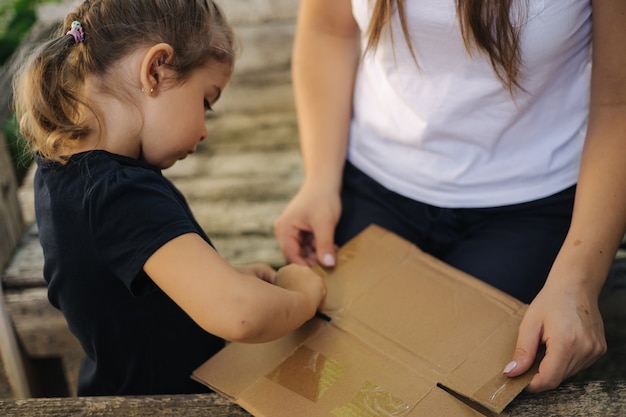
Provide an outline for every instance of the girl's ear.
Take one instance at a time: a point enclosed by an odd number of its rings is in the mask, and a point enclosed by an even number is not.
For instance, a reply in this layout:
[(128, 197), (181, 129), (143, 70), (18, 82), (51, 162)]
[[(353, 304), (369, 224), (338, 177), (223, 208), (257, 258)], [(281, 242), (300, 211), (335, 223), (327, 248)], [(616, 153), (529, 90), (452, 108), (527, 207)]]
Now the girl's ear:
[(141, 65), (140, 79), (143, 91), (149, 95), (157, 94), (160, 83), (162, 83), (166, 74), (164, 64), (168, 63), (172, 59), (174, 51), (172, 47), (166, 43), (159, 43), (150, 48), (146, 53), (143, 58)]

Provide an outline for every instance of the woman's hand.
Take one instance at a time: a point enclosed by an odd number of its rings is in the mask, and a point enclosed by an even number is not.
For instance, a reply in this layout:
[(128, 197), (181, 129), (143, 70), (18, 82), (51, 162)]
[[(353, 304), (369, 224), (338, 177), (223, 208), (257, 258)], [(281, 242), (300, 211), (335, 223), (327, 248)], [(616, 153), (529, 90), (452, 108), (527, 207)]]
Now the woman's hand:
[(603, 321), (599, 310), (596, 296), (581, 286), (577, 286), (562, 279), (560, 285), (546, 285), (530, 305), (520, 326), (518, 339), (512, 362), (505, 368), (505, 375), (513, 377), (523, 374), (531, 367), (535, 359), (539, 345), (544, 344), (546, 348), (545, 357), (540, 361), (539, 370), (527, 388), (528, 392), (539, 392), (556, 388), (564, 380), (589, 366), (606, 352), (607, 347), (604, 332)]
[(274, 232), (287, 263), (293, 263), (304, 265), (313, 266), (318, 263), (331, 268), (335, 264), (336, 248), (334, 242), (334, 232), (341, 210), (340, 198), (338, 192), (324, 191), (304, 186), (289, 204), (281, 215), (274, 223)]

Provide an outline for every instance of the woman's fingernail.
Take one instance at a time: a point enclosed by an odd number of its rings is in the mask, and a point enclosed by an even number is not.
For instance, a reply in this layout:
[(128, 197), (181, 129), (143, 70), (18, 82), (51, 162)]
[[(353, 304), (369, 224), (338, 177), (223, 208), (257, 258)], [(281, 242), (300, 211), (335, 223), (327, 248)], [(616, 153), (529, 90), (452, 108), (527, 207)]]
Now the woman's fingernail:
[(331, 254), (327, 254), (323, 256), (323, 260), (324, 266), (331, 267), (335, 266), (335, 261), (334, 257)]
[(507, 364), (503, 371), (504, 374), (507, 374), (514, 370), (517, 366), (519, 364), (515, 361), (511, 361), (511, 362)]

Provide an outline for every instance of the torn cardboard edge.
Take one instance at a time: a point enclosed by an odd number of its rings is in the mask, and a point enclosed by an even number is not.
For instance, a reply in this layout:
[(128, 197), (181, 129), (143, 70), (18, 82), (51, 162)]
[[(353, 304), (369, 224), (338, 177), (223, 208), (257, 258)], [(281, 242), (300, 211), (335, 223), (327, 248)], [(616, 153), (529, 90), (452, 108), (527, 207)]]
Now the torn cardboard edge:
[(296, 331), (276, 341), (256, 345), (231, 343), (193, 372), (193, 378), (232, 399), (255, 416), (334, 416), (338, 417), (411, 416), (484, 416), (488, 412), (497, 415), (527, 386), (535, 371), (516, 378), (505, 377), (501, 372), (515, 348), (518, 327), (527, 306), (514, 298), (426, 254), (410, 243), (377, 226), (370, 226), (339, 250), (335, 269), (324, 271), (329, 293), (322, 313), (331, 321), (315, 318)]

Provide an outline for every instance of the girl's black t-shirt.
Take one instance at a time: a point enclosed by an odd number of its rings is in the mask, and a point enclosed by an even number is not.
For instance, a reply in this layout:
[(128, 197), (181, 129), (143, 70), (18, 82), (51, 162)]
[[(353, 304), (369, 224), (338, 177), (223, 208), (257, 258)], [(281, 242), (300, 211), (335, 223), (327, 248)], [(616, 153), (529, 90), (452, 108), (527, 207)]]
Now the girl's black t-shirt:
[(184, 197), (159, 169), (144, 162), (103, 151), (90, 151), (72, 156), (66, 165), (62, 165), (36, 156), (38, 166), (35, 178), (35, 207), (40, 239), (44, 254), (44, 277), (48, 284), (48, 295), (51, 302), (63, 312), (71, 330), (81, 343), (86, 355), (79, 374), (78, 395), (140, 395), (208, 392), (208, 388), (189, 378), (193, 370), (224, 346), (223, 340), (204, 331), (143, 273), (143, 266), (149, 257), (166, 242), (185, 233), (197, 233), (210, 244), (210, 240), (196, 221)]

